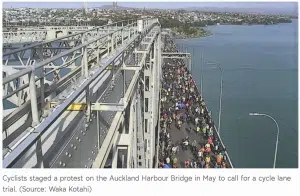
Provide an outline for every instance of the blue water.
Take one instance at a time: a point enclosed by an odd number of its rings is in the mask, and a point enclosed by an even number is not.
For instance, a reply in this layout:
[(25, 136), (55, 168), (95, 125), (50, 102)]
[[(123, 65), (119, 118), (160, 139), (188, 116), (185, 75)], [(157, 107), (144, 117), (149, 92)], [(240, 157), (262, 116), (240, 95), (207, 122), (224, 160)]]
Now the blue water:
[[(206, 61), (219, 62), (224, 71), (223, 78), (223, 93), (221, 127), (221, 135), (231, 157), (234, 167), (241, 168), (271, 168), (273, 164), (277, 130), (275, 124), (271, 119), (261, 116), (249, 116), (248, 112), (257, 112), (269, 114), (278, 121), (280, 131), (276, 167), (285, 168), (298, 168), (298, 109), (297, 94), (298, 52), (298, 32), (297, 19), (293, 23), (274, 25), (261, 25), (243, 26), (229, 25), (211, 26), (206, 28), (214, 33), (210, 37), (181, 40), (176, 40), (177, 44), (187, 46), (189, 52), (193, 53), (193, 73), (200, 88), (201, 62), (201, 50)], [(213, 66), (204, 64), (203, 93), (209, 109), (211, 110), (214, 121), (218, 124), (218, 120), (220, 85), (220, 71)]]

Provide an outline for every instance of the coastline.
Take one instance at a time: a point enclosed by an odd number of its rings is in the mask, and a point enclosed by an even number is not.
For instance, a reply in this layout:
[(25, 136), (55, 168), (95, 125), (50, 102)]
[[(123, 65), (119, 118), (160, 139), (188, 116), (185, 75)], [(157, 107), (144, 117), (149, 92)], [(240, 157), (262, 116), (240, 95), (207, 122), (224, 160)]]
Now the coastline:
[(188, 34), (184, 32), (180, 33), (178, 32), (176, 28), (172, 28), (171, 30), (173, 34), (173, 37), (176, 39), (187, 39), (194, 38), (207, 37), (213, 35), (213, 33), (209, 31), (202, 28), (192, 28), (196, 30), (196, 33), (194, 34)]
[(175, 34), (174, 39), (190, 39), (203, 37), (207, 37), (213, 35), (213, 33), (209, 33), (205, 35), (195, 35), (191, 36), (185, 35), (179, 35), (181, 36), (176, 35)]
[[(179, 34), (176, 28), (171, 28), (171, 32), (172, 32), (174, 38), (177, 39), (189, 39), (196, 38), (207, 37), (213, 35), (213, 33), (212, 32), (205, 29), (204, 29), (205, 27), (190, 27), (190, 28), (197, 29), (197, 34), (187, 35), (189, 34), (184, 33)], [(262, 25), (271, 25), (288, 24), (285, 22), (281, 22), (283, 23), (266, 24), (230, 24), (232, 23), (208, 25), (206, 27), (211, 26), (212, 26), (221, 25), (219, 26), (226, 25), (245, 26)], [(297, 19), (292, 19), (295, 20), (299, 20)]]

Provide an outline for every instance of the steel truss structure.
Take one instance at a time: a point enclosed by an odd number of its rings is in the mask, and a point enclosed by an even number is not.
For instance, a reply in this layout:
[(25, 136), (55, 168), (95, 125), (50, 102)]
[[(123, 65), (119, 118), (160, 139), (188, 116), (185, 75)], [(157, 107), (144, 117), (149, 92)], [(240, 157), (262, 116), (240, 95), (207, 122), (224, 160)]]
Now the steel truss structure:
[(121, 21), (106, 25), (98, 27), (86, 26), (56, 26), (34, 27), (27, 27), (19, 28), (15, 31), (3, 32), (3, 44), (7, 47), (11, 46), (11, 44), (20, 43), (29, 43), (46, 41), (55, 39), (61, 37), (68, 38), (70, 34), (79, 34), (83, 33), (87, 36), (91, 38), (97, 36), (103, 35), (108, 31), (112, 31), (134, 22), (134, 20), (130, 20), (126, 21)]
[[(105, 35), (99, 34), (98, 38), (96, 37), (97, 42), (94, 41), (95, 37), (91, 40), (89, 36), (89, 31), (72, 35), (54, 40), (31, 45), (4, 53), (3, 58), (4, 81), (9, 78), (11, 74), (17, 73), (23, 75), (14, 80), (12, 80), (4, 85), (4, 95), (3, 99), (9, 99), (9, 101), (18, 106), (21, 106), (21, 102), (27, 102), (29, 98), (24, 98), (24, 95), (28, 94), (28, 89), (29, 85), (28, 78), (23, 72), (28, 72), (30, 66), (34, 67), (36, 63), (45, 62), (44, 66), (36, 66), (38, 67), (42, 67), (39, 71), (39, 75), (35, 75), (37, 81), (40, 79), (45, 80), (48, 84), (54, 81), (46, 81), (45, 76), (51, 76), (47, 78), (59, 80), (60, 73), (63, 69), (67, 68), (71, 69), (71, 74), (75, 68), (78, 73), (78, 66), (74, 65), (83, 58), (83, 54), (82, 43), (88, 43), (86, 50), (88, 56), (88, 60), (94, 62), (99, 61), (99, 58), (106, 53), (109, 46), (108, 42), (116, 41), (114, 42), (119, 45), (134, 35), (134, 28), (136, 28), (136, 23), (132, 23), (116, 31), (109, 32)], [(100, 27), (96, 29), (102, 29), (105, 27)], [(71, 48), (73, 52), (68, 52)], [(12, 92), (7, 92), (12, 89)], [(98, 57), (95, 56), (99, 53)], [(119, 47), (116, 44), (115, 47)], [(50, 70), (47, 73), (46, 70)]]
[[(104, 167), (110, 159), (112, 167), (153, 167), (157, 162), (156, 152), (159, 114), (159, 84), (161, 72), (161, 35), (160, 26), (157, 19), (145, 19), (131, 22), (127, 25), (116, 25), (116, 29), (107, 31), (103, 35), (103, 28), (99, 26), (97, 36), (88, 37), (88, 32), (97, 30), (93, 29), (50, 41), (30, 45), (4, 53), (4, 73), (3, 86), (5, 90), (3, 100), (8, 100), (19, 107), (8, 110), (3, 120), (4, 126), (3, 132), (4, 154), (3, 167)], [(83, 104), (86, 109), (75, 111), (68, 110), (73, 103)], [(66, 74), (60, 74), (66, 68), (70, 69)], [(56, 103), (49, 108), (49, 101)], [(13, 62), (13, 66), (8, 62)], [(15, 62), (20, 64), (16, 66)]]
[[(4, 78), (3, 83), (4, 90), (3, 101), (8, 101), (19, 107), (17, 108), (5, 111), (3, 123), (3, 129), (4, 131), (3, 138), (8, 138), (14, 131), (16, 135), (11, 136), (14, 137), (17, 135), (15, 131), (24, 125), (26, 129), (31, 123), (30, 115), (29, 113), (31, 102), (38, 103), (39, 108), (44, 108), (46, 99), (50, 100), (68, 87), (74, 86), (83, 78), (80, 78), (85, 70), (79, 64), (83, 65), (87, 59), (89, 68), (99, 63), (100, 59), (109, 56), (113, 50), (124, 44), (137, 33), (137, 22), (130, 21), (128, 25), (124, 26), (120, 29), (110, 32), (105, 35), (99, 36), (92, 39), (83, 39), (86, 32), (81, 33), (68, 36), (68, 37), (31, 45), (8, 52), (3, 55), (3, 74)], [(35, 91), (33, 85), (32, 93), (29, 92), (30, 84), (30, 79), (35, 81), (38, 87)], [(33, 111), (35, 124), (37, 124), (39, 115), (35, 110)], [(66, 71), (66, 67), (69, 73), (62, 76), (61, 72)], [(82, 41), (74, 41), (79, 37)], [(8, 139), (7, 143), (10, 143), (12, 139)], [(105, 27), (100, 27), (96, 29), (102, 29)], [(19, 132), (24, 131), (23, 127)], [(84, 48), (82, 43), (85, 43)], [(88, 57), (83, 59), (83, 56)], [(34, 74), (31, 74), (33, 69)]]

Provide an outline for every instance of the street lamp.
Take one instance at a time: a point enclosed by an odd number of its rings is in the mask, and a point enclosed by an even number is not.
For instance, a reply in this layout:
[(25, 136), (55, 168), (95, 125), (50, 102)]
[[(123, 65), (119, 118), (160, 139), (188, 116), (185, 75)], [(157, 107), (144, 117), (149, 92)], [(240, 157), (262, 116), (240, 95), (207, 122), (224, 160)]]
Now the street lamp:
[(218, 121), (219, 119), (218, 124), (218, 131), (220, 135), (221, 116), (222, 106), (222, 99), (223, 83), (223, 70), (219, 64), (217, 63), (210, 62), (206, 62), (207, 65), (215, 65), (219, 68), (221, 73), (220, 80), (220, 91), (219, 106), (219, 116)]
[(203, 52), (204, 51), (200, 50), (200, 55), (201, 63), (200, 61), (201, 67), (201, 85), (200, 83), (201, 87), (200, 85), (201, 90), (200, 88), (201, 92), (201, 96), (203, 97), (203, 62), (204, 64), (203, 56)]
[(279, 132), (279, 128), (278, 124), (274, 118), (269, 115), (261, 113), (249, 113), (250, 116), (265, 116), (273, 120), (275, 123), (277, 127), (277, 137), (275, 151), (274, 157), (273, 168), (277, 167), (276, 166), (277, 151), (278, 147)]

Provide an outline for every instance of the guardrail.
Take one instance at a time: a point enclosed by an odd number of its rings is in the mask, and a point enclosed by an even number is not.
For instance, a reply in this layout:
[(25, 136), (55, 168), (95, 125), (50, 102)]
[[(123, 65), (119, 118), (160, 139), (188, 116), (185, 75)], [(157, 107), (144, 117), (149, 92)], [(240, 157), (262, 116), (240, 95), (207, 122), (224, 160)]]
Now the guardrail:
[[(224, 144), (222, 140), (220, 135), (219, 134), (218, 130), (214, 124), (214, 130), (216, 131), (214, 131), (217, 135), (219, 139), (219, 141), (220, 141), (223, 148), (224, 150), (225, 148), (225, 154), (228, 159), (228, 161), (230, 165), (231, 168), (233, 168), (233, 165), (228, 154)], [(203, 95), (201, 95), (197, 85), (195, 85), (197, 94), (201, 96), (204, 101)], [(205, 104), (205, 108), (207, 112), (209, 111), (206, 105)]]
[[(233, 165), (228, 154), (224, 144), (222, 140), (220, 135), (219, 134), (218, 130), (214, 124), (214, 128), (215, 132), (217, 135), (219, 139), (219, 141), (220, 141), (223, 148), (224, 150), (225, 148), (225, 154), (228, 159), (227, 159), (229, 163), (231, 168), (233, 168)], [(196, 92), (200, 95), (200, 92), (197, 86), (198, 85), (194, 85), (196, 86)], [(205, 108), (207, 112), (209, 111), (206, 105), (205, 104)], [(202, 99), (203, 97), (203, 95), (201, 95)]]

